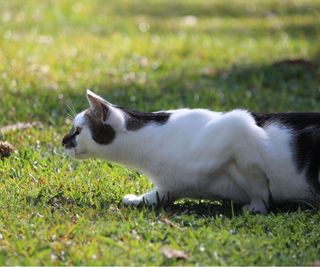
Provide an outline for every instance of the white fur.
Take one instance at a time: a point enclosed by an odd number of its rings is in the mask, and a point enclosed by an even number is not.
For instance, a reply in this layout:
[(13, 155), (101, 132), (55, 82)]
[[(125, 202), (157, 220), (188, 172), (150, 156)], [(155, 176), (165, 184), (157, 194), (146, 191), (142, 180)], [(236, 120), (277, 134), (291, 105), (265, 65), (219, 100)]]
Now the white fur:
[(252, 211), (266, 212), (270, 193), (275, 201), (311, 198), (309, 187), (303, 174), (298, 174), (293, 163), (293, 156), (290, 148), (291, 132), (281, 125), (271, 124), (263, 129), (257, 126), (250, 113), (244, 110), (236, 110), (226, 113), (221, 113), (200, 109), (188, 109), (172, 110), (169, 120), (163, 125), (152, 123), (135, 131), (125, 131), (125, 121), (120, 111), (113, 107), (108, 123), (116, 129), (116, 138), (109, 145), (99, 145), (93, 141), (84, 119), (84, 113), (78, 114), (74, 121), (75, 127), (83, 128), (81, 134), (76, 137), (77, 147), (69, 150), (69, 154), (78, 158), (96, 157), (115, 162), (137, 169), (146, 174), (154, 185), (154, 190), (141, 196), (128, 195), (123, 198), (124, 204), (136, 206), (143, 202), (149, 205), (155, 204), (160, 200), (165, 204), (180, 198), (232, 199), (245, 204)]

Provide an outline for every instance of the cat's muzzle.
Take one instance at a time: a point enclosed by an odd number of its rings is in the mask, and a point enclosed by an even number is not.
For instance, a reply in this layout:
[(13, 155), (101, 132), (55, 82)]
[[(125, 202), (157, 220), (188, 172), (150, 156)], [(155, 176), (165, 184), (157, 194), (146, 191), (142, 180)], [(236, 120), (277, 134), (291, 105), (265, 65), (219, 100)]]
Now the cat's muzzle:
[(69, 149), (77, 147), (76, 146), (76, 141), (74, 136), (70, 134), (69, 134), (65, 136), (62, 141), (62, 145), (65, 149)]

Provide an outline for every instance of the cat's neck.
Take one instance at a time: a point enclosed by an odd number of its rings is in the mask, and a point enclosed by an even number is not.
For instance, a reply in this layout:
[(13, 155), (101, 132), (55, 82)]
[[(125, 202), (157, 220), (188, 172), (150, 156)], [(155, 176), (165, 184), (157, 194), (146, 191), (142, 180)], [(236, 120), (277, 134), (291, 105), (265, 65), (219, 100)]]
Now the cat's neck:
[(112, 144), (104, 148), (100, 153), (102, 158), (108, 160), (125, 165), (125, 166), (148, 171), (156, 161), (161, 160), (161, 156), (166, 137), (166, 127), (161, 125), (153, 124), (134, 131), (128, 131), (124, 133), (119, 134)]

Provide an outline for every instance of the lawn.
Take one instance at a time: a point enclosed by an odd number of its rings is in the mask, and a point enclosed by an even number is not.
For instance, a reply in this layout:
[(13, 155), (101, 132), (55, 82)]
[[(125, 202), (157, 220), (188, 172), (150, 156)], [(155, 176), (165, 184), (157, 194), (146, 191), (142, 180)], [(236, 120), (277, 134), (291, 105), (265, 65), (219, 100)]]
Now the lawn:
[[(320, 0), (233, 0), (227, 1), (193, 0), (138, 0), (80, 1), (0, 0), (0, 129), (0, 141), (7, 141), (17, 148), (10, 157), (0, 159), (0, 265), (293, 265), (320, 264), (320, 212), (316, 205), (308, 208), (288, 206), (281, 209), (276, 208), (269, 215), (252, 215), (230, 202), (181, 201), (166, 209), (132, 208), (124, 207), (121, 202), (122, 196), (130, 193), (141, 194), (152, 187), (145, 176), (135, 170), (97, 160), (77, 161), (65, 157), (60, 141), (72, 125), (68, 115), (71, 107), (78, 111), (87, 108), (85, 89), (90, 88), (114, 103), (143, 111), (185, 107), (201, 107), (221, 111), (236, 108), (244, 108), (259, 112), (302, 111), (319, 111), (320, 91)], [(18, 122), (30, 122), (25, 127), (3, 128)], [(181, 251), (183, 255), (168, 255), (172, 249)]]

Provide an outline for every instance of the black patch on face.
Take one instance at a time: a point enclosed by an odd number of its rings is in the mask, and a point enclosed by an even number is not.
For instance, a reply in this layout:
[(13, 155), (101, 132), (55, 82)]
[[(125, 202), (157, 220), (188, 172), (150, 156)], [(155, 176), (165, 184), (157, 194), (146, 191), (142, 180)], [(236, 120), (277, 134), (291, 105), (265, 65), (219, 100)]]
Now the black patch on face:
[(130, 110), (126, 108), (122, 107), (116, 107), (119, 109), (125, 114), (126, 120), (126, 126), (127, 130), (133, 131), (138, 130), (150, 123), (156, 123), (160, 125), (161, 125), (165, 124), (168, 120), (171, 114), (172, 113), (164, 112), (141, 112), (133, 110)]
[(306, 170), (306, 177), (313, 190), (320, 192), (319, 172), (320, 170), (320, 113), (287, 113), (265, 114), (250, 113), (255, 119), (258, 126), (263, 127), (267, 126), (269, 124), (278, 122), (292, 130), (293, 137), (292, 144), (294, 152), (294, 159), (297, 169), (300, 173)]
[(90, 131), (93, 139), (96, 143), (104, 145), (110, 144), (114, 139), (116, 135), (116, 133), (114, 129), (108, 124), (103, 123), (100, 118), (97, 118), (97, 117), (92, 110), (88, 109), (85, 113), (86, 120), (89, 126)]
[(71, 131), (65, 136), (64, 137), (62, 141), (62, 146), (63, 146), (67, 149), (73, 148), (76, 147), (76, 142), (75, 138), (77, 134), (76, 135), (76, 131), (74, 127), (72, 127)]

